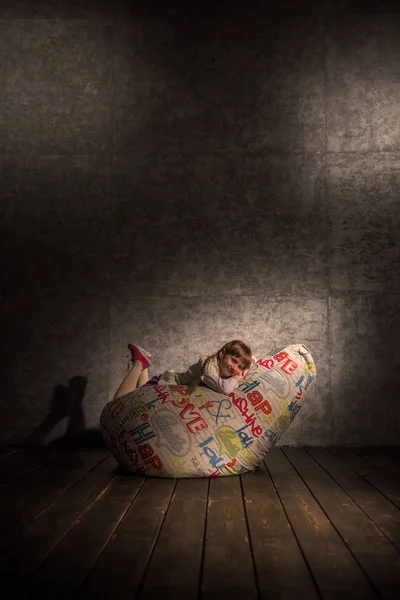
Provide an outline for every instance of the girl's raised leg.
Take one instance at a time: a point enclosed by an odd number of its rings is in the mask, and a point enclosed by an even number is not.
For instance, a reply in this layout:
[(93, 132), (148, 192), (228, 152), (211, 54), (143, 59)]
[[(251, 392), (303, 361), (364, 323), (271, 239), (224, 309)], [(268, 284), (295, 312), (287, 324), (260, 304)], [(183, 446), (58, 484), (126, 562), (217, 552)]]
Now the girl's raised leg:
[(139, 377), (137, 387), (141, 387), (142, 386), (149, 381), (148, 370), (149, 369), (143, 369)]
[[(143, 373), (141, 361), (135, 360), (131, 369), (126, 376), (120, 385), (116, 392), (114, 396), (114, 400), (134, 390), (138, 387), (138, 383)], [(146, 370), (147, 374), (147, 368)]]

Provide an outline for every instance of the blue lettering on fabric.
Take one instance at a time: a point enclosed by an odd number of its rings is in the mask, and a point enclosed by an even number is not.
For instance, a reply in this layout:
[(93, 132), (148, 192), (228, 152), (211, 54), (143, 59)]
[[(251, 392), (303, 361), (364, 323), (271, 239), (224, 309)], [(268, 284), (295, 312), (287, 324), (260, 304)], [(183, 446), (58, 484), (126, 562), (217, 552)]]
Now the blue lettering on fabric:
[(221, 412), (223, 407), (225, 407), (225, 410), (229, 410), (233, 404), (227, 399), (225, 398), (221, 400), (215, 400), (211, 401), (212, 405), (217, 405), (217, 408), (213, 407), (215, 412), (211, 412), (210, 408), (207, 406), (207, 411), (211, 417), (215, 419), (217, 425), (220, 418), (231, 418), (231, 415), (229, 413), (223, 414)]
[(245, 386), (240, 386), (240, 388), (241, 392), (246, 394), (255, 388), (259, 385), (260, 385), (260, 381), (255, 381), (251, 383), (249, 382), (244, 385)]
[(211, 435), (209, 438), (202, 442), (198, 446), (202, 449), (204, 453), (207, 457), (210, 464), (215, 468), (219, 470), (225, 466), (225, 462), (224, 458), (218, 455), (208, 444), (215, 441)]
[(244, 448), (246, 449), (253, 444), (254, 440), (255, 439), (247, 434), (244, 430), (248, 428), (249, 427), (248, 423), (241, 428), (235, 431), (238, 433)]
[(294, 400), (288, 405), (288, 409), (290, 413), (290, 420), (292, 421), (300, 409), (300, 407), (296, 400)]
[(315, 378), (314, 375), (313, 375), (310, 373), (307, 378), (307, 381), (305, 386), (304, 387), (305, 392), (309, 386)]
[[(133, 436), (139, 436), (134, 441), (137, 445), (156, 437), (156, 435), (150, 427), (149, 422), (145, 422), (130, 430), (129, 434)], [(144, 433), (146, 429), (151, 429), (146, 433)]]

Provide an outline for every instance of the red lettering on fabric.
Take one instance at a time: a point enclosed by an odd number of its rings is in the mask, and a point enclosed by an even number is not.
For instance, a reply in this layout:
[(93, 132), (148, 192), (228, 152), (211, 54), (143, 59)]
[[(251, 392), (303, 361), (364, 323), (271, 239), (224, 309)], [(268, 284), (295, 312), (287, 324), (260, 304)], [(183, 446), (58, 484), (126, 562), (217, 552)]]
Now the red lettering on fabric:
[(258, 364), (264, 367), (269, 370), (269, 369), (273, 368), (274, 364), (274, 363), (273, 359), (266, 359), (264, 360), (260, 360), (255, 364)]
[(157, 455), (155, 455), (151, 457), (151, 459), (146, 463), (151, 463), (151, 464), (156, 470), (160, 470), (163, 466), (163, 464), (159, 456)]
[(172, 404), (177, 407), (179, 408), (182, 407), (186, 407), (189, 402), (189, 399), (186, 397), (184, 397), (178, 400), (176, 399), (172, 400)]
[(281, 370), (290, 375), (291, 374), (298, 368), (298, 366), (293, 360), (289, 359), (281, 366)]
[(207, 422), (200, 416), (195, 419), (187, 423), (187, 426), (189, 430), (192, 434), (195, 434), (209, 427), (208, 426)]
[[(180, 415), (183, 419), (192, 417), (193, 416), (199, 417), (200, 416), (199, 413), (195, 412), (193, 412), (194, 408), (195, 408), (194, 405), (188, 402), (186, 406), (184, 407), (180, 413)], [(187, 413), (187, 418), (186, 416)]]
[(282, 352), (284, 351), (280, 352), (275, 355), (274, 356), (275, 360), (279, 363), (283, 361), (283, 360), (288, 358), (288, 356), (287, 352)]
[(221, 470), (220, 472), (217, 468), (217, 470), (210, 474), (209, 477), (216, 477), (220, 475), (221, 474)]
[(179, 414), (182, 419), (187, 420), (191, 419), (186, 425), (190, 432), (195, 434), (209, 427), (205, 420), (201, 417), (199, 413), (195, 411), (195, 406), (189, 402), (189, 398), (186, 397), (179, 400), (173, 400), (172, 403), (175, 406), (182, 409)]
[(236, 397), (234, 392), (232, 392), (226, 396), (230, 397), (232, 399), (232, 403), (236, 406), (241, 414), (245, 417), (245, 421), (250, 427), (252, 433), (255, 437), (259, 437), (262, 433), (262, 428), (258, 425), (256, 425), (256, 417), (254, 413), (248, 414), (248, 403), (246, 398), (240, 397)]
[(160, 470), (163, 466), (163, 464), (159, 456), (154, 454), (153, 448), (148, 444), (143, 444), (138, 447), (138, 451), (145, 463), (145, 465), (151, 464), (156, 470)]
[(257, 405), (259, 402), (263, 400), (263, 397), (259, 391), (255, 390), (247, 395), (248, 400), (249, 399), (253, 406)]
[(141, 456), (144, 460), (148, 458), (153, 455), (153, 451), (152, 447), (148, 444), (147, 443), (140, 446), (138, 446), (138, 450)]
[(267, 415), (271, 413), (272, 409), (271, 406), (267, 400), (264, 400), (262, 403), (255, 407), (256, 412), (257, 411), (261, 410), (263, 413)]
[(166, 388), (166, 386), (162, 386), (156, 385), (152, 387), (155, 391), (158, 398), (162, 400), (162, 404), (164, 404), (166, 402), (169, 395), (168, 391), (164, 391)]
[(262, 435), (262, 430), (261, 426), (255, 424), (256, 422), (256, 418), (253, 412), (251, 415), (246, 416), (245, 422), (250, 426), (250, 429), (252, 433), (255, 437), (258, 437)]
[(265, 414), (270, 414), (272, 410), (272, 409), (268, 401), (263, 399), (263, 397), (260, 392), (256, 390), (248, 394), (248, 398), (251, 402), (255, 409), (257, 411), (261, 410)]
[(232, 391), (232, 393), (227, 396), (232, 397), (232, 401), (235, 406), (239, 409), (240, 413), (244, 416), (246, 416), (248, 411), (248, 403), (246, 399), (242, 397), (236, 397)]

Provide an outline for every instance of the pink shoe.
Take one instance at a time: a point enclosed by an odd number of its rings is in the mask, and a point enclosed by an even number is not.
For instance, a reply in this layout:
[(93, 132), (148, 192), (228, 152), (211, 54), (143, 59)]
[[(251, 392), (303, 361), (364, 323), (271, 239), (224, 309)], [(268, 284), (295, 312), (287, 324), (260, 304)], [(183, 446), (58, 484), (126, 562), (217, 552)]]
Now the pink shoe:
[(129, 343), (128, 348), (131, 352), (132, 360), (133, 363), (136, 359), (137, 360), (141, 363), (143, 369), (147, 369), (151, 364), (151, 363), (148, 357), (144, 354), (145, 350), (142, 348)]

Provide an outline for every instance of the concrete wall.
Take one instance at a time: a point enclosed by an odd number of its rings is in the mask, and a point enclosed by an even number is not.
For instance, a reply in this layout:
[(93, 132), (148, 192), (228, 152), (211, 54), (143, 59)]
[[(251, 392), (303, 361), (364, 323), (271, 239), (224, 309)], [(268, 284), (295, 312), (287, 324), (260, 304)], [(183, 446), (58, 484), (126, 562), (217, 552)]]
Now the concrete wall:
[(258, 357), (279, 346), (301, 341), (310, 347), (318, 368), (318, 380), (309, 400), (281, 442), (287, 444), (395, 444), (399, 442), (400, 222), (400, 15), (392, 2), (302, 2), (263, 2), (246, 9), (240, 2), (168, 3), (170, 10), (150, 10), (151, 3), (64, 2), (2, 1), (0, 15), (0, 127), (2, 392), (1, 397), (0, 442), (17, 443), (26, 439), (46, 442), (64, 433), (72, 417), (72, 432), (96, 428), (102, 407), (112, 396), (126, 370), (126, 343), (135, 341), (153, 352), (152, 375), (168, 368), (181, 369), (235, 337), (245, 339)]

